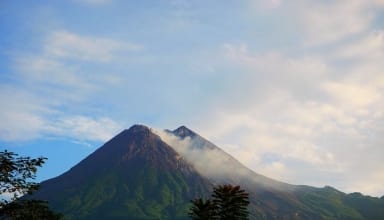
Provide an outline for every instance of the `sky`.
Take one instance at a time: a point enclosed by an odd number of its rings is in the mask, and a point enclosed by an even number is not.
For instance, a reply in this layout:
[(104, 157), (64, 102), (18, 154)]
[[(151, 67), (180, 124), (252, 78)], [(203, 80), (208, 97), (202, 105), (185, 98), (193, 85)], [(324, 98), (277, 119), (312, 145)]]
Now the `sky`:
[(2, 0), (0, 7), (0, 150), (10, 150), (22, 156), (47, 157), (47, 162), (38, 172), (37, 181), (54, 177), (66, 171), (122, 130), (136, 123), (159, 129), (173, 129), (185, 125), (217, 145), (256, 172), (291, 184), (303, 184), (321, 187), (329, 185), (348, 193), (358, 191), (368, 195), (384, 196), (384, 72), (384, 0), (193, 0), (140, 0), (49, 0), (22, 1)]

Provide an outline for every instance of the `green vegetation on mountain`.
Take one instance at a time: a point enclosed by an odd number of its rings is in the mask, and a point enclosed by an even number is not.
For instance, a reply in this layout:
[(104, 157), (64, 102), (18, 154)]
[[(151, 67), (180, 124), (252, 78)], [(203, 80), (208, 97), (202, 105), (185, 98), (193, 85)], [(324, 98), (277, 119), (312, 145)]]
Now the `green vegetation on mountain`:
[[(184, 219), (189, 206), (188, 201), (199, 192), (203, 192), (203, 186), (196, 186), (195, 184), (193, 189), (181, 173), (167, 171), (167, 170), (160, 171), (152, 166), (147, 166), (137, 169), (117, 170), (99, 174), (92, 179), (86, 184), (81, 186), (65, 189), (63, 191), (55, 193), (55, 197), (51, 199), (51, 204), (66, 213), (68, 218), (73, 219), (117, 219), (130, 217), (128, 219)], [(110, 213), (108, 210), (114, 210)]]
[[(44, 182), (34, 198), (47, 200), (52, 208), (61, 212), (69, 219), (91, 220), (106, 219), (112, 220), (125, 219), (139, 220), (160, 219), (188, 219), (188, 212), (192, 206), (190, 202), (193, 198), (207, 198), (213, 185), (229, 184), (234, 185), (240, 185), (249, 195), (249, 219), (278, 219), (297, 220), (301, 219), (322, 220), (359, 220), (363, 219), (372, 220), (384, 219), (384, 198), (377, 198), (365, 196), (358, 193), (346, 194), (331, 187), (318, 188), (306, 186), (297, 186), (273, 180), (264, 176), (257, 174), (246, 168), (229, 155), (195, 133), (184, 127), (168, 132), (182, 138), (193, 139), (198, 145), (194, 151), (199, 150), (202, 154), (206, 151), (216, 151), (215, 157), (224, 157), (224, 167), (214, 167), (221, 175), (212, 176), (204, 175), (195, 168), (194, 161), (190, 160), (181, 155), (148, 128), (144, 126), (136, 125), (122, 132), (64, 174)], [(202, 199), (198, 205), (204, 206), (208, 204)], [(206, 167), (212, 166), (211, 162), (206, 160)], [(220, 172), (226, 169), (230, 172)]]
[(343, 202), (350, 207), (351, 207), (360, 213), (363, 218), (363, 219), (378, 220), (383, 219), (384, 213), (384, 197), (381, 197), (381, 199), (379, 199), (375, 197), (365, 196), (360, 193), (350, 193), (352, 194), (348, 194), (343, 198)]
[(49, 200), (52, 207), (56, 208), (65, 214), (68, 219), (135, 219), (139, 220), (160, 219), (187, 219), (187, 213), (190, 205), (189, 201), (196, 196), (200, 196), (208, 192), (209, 182), (197, 174), (190, 165), (181, 159), (177, 153), (146, 128), (136, 127), (129, 131), (125, 131), (109, 142), (89, 157), (63, 175), (43, 183), (37, 197)]

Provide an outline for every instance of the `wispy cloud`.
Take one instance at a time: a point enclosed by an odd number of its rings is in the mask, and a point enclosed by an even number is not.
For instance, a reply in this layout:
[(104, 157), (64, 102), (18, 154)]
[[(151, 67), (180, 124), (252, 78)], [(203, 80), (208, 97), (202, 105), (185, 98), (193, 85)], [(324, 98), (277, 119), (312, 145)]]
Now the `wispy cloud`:
[[(216, 181), (223, 179), (229, 183), (236, 184), (240, 184), (243, 179), (256, 181), (260, 184), (267, 184), (264, 179), (252, 179), (256, 176), (251, 171), (240, 164), (237, 160), (220, 149), (215, 147), (214, 148), (198, 137), (191, 137), (181, 138), (163, 130), (154, 130), (154, 132), (160, 136), (162, 140), (172, 147), (175, 150), (185, 159), (194, 166), (197, 171), (206, 177)], [(209, 166), (206, 166), (208, 162)], [(273, 187), (271, 184), (269, 187)], [(221, 168), (225, 167), (225, 169)]]
[(302, 11), (298, 14), (304, 17), (300, 18), (303, 23), (307, 36), (307, 44), (320, 44), (337, 42), (346, 38), (360, 33), (368, 29), (372, 20), (372, 14), (367, 13), (367, 1), (355, 0), (343, 0), (326, 4), (325, 2), (311, 1), (310, 4), (302, 4), (300, 7)]
[[(188, 161), (195, 166), (195, 167), (199, 172), (208, 177), (211, 178), (219, 177), (223, 175), (229, 176), (229, 174), (233, 172), (234, 167), (228, 168), (234, 163), (227, 163), (231, 160), (229, 157), (225, 157), (225, 155), (217, 149), (210, 149), (205, 147), (202, 143), (195, 139), (190, 137), (187, 137), (183, 139), (170, 133), (166, 131), (160, 130), (154, 130), (154, 132), (160, 136), (163, 141), (169, 145)], [(219, 167), (223, 167), (227, 167), (227, 169), (218, 169)], [(208, 162), (210, 165), (206, 166)], [(240, 172), (240, 170), (237, 171)]]
[(324, 88), (328, 93), (332, 97), (333, 97), (336, 102), (340, 102), (353, 108), (355, 107), (360, 108), (358, 107), (364, 108), (368, 107), (373, 104), (378, 102), (383, 99), (380, 88), (375, 88), (370, 85), (358, 85), (360, 84), (330, 82), (325, 84)]
[(96, 141), (105, 142), (114, 136), (123, 129), (123, 126), (115, 121), (107, 117), (95, 118), (79, 115), (78, 116), (74, 115), (75, 116), (68, 116), (64, 117), (52, 122), (48, 127), (49, 132), (55, 135), (63, 137), (67, 137), (82, 141)]
[[(115, 74), (95, 72), (89, 74), (89, 67), (77, 63), (82, 61), (93, 62), (109, 62), (116, 58), (121, 51), (134, 51), (141, 50), (140, 46), (104, 38), (92, 37), (85, 37), (66, 31), (60, 31), (50, 34), (44, 46), (42, 45), (40, 52), (34, 54), (18, 53), (13, 58), (13, 72), (11, 84), (0, 83), (1, 94), (4, 107), (0, 116), (3, 122), (0, 127), (2, 140), (9, 141), (25, 141), (40, 138), (46, 136), (61, 136), (83, 141), (105, 141), (123, 127), (110, 118), (106, 117), (93, 117), (84, 115), (92, 115), (95, 109), (82, 110), (81, 104), (100, 93), (105, 87), (114, 86), (120, 83), (121, 77)], [(67, 112), (65, 109), (73, 109), (77, 114)]]
[(92, 141), (105, 142), (121, 130), (123, 126), (112, 119), (107, 117), (96, 118), (82, 115), (68, 115), (48, 103), (44, 100), (29, 94), (9, 88), (0, 87), (1, 94), (0, 97), (5, 104), (0, 115), (0, 119), (2, 122), (0, 126), (0, 140), (10, 142), (16, 142), (34, 140), (41, 138), (56, 137), (65, 137), (80, 141)]
[[(66, 90), (68, 87), (77, 91), (76, 97), (73, 96), (73, 98), (81, 98), (80, 90), (84, 91), (90, 89), (94, 89), (91, 82), (95, 81), (81, 73), (81, 69), (73, 65), (69, 66), (64, 62), (44, 55), (23, 55), (15, 58), (15, 68), (17, 71), (21, 81), (26, 84), (26, 89), (30, 86), (32, 87), (36, 85), (45, 85), (47, 86), (42, 88), (50, 89), (53, 94), (59, 90), (62, 89)], [(71, 96), (71, 93), (65, 93), (65, 96)], [(95, 74), (94, 77), (98, 77)], [(39, 88), (33, 88), (35, 90)]]
[[(0, 138), (2, 141), (15, 142), (26, 141), (50, 137), (64, 137), (71, 138), (75, 140), (86, 141), (106, 141), (123, 128), (123, 126), (112, 119), (107, 117), (102, 117), (96, 118), (83, 115), (68, 115), (55, 105), (58, 104), (29, 93), (15, 88), (0, 85), (0, 98), (3, 104), (2, 111), (0, 115), (1, 124), (0, 125)], [(58, 97), (53, 95), (51, 98)]]
[(41, 100), (26, 92), (22, 91), (10, 86), (5, 86), (0, 84), (0, 100), (2, 100), (2, 114), (0, 114), (0, 119), (2, 122), (0, 125), (0, 136), (1, 140), (10, 141), (20, 141), (33, 139), (41, 137), (41, 133), (44, 126), (45, 121), (41, 116), (41, 114), (49, 114), (49, 110), (40, 105)]
[(346, 59), (346, 60), (350, 59), (355, 62), (371, 60), (377, 60), (383, 58), (384, 54), (384, 30), (379, 30), (375, 31), (369, 32), (364, 37), (358, 40), (352, 44), (343, 45), (332, 58), (336, 59)]
[(382, 19), (383, 0), (355, 0), (323, 1), (283, 0), (239, 1), (223, 4), (218, 1), (163, 1), (153, 5), (146, 2), (97, 0), (75, 0), (58, 3), (34, 3), (19, 5), (11, 3), (8, 14), (0, 14), (6, 25), (0, 27), (9, 37), (1, 38), (5, 52), (0, 53), (0, 96), (2, 105), (0, 131), (1, 139), (14, 141), (52, 136), (61, 136), (78, 141), (104, 140), (120, 127), (139, 121), (158, 127), (176, 126), (185, 123), (232, 154), (257, 172), (293, 183), (321, 185), (331, 185), (352, 191), (366, 189), (365, 193), (382, 194), (384, 180), (377, 173), (384, 169), (382, 161), (384, 124), (384, 63)]
[[(242, 83), (242, 90), (248, 92), (239, 98), (237, 93), (227, 93), (224, 100), (215, 102), (215, 112), (208, 116), (217, 123), (209, 125), (203, 122), (197, 126), (205, 128), (203, 132), (220, 146), (239, 146), (225, 149), (258, 172), (294, 183), (304, 183), (321, 186), (317, 178), (307, 179), (310, 174), (299, 167), (308, 166), (316, 174), (329, 178), (335, 178), (335, 186), (358, 192), (359, 188), (346, 187), (351, 179), (359, 179), (362, 186), (366, 182), (366, 193), (376, 194), (382, 192), (377, 184), (371, 182), (383, 182), (382, 178), (373, 174), (379, 169), (384, 169), (376, 152), (382, 152), (381, 141), (377, 138), (383, 129), (383, 108), (384, 98), (383, 76), (380, 72), (381, 62), (371, 62), (382, 57), (380, 32), (369, 32), (354, 41), (348, 41), (339, 46), (334, 56), (327, 56), (335, 51), (315, 52), (293, 57), (283, 52), (261, 52), (253, 51), (245, 44), (227, 44), (223, 46), (227, 64), (232, 63), (246, 73), (236, 78)], [(358, 168), (355, 162), (360, 160), (371, 161), (369, 165)], [(348, 65), (340, 65), (339, 61), (350, 62), (350, 58), (354, 60)], [(295, 172), (281, 173), (287, 169), (294, 169)], [(347, 175), (341, 180), (335, 177)], [(230, 99), (231, 105), (227, 104)]]
[(91, 61), (106, 62), (110, 61), (117, 57), (116, 54), (127, 51), (137, 51), (142, 49), (142, 45), (123, 42), (118, 41), (105, 38), (81, 36), (74, 33), (68, 31), (62, 30), (53, 32), (50, 37), (49, 37), (45, 46), (45, 53), (49, 56), (53, 56), (61, 58), (71, 59), (75, 59), (87, 61)]
[(384, 5), (381, 0), (374, 0), (370, 1), (360, 0), (321, 1), (310, 0), (308, 1), (299, 0), (287, 1), (283, 0), (279, 1), (271, 0), (256, 1), (250, 0), (251, 8), (267, 18), (272, 20), (281, 17), (285, 17), (284, 21), (279, 20), (290, 28), (279, 32), (288, 39), (292, 33), (284, 33), (296, 31), (296, 33), (293, 33), (299, 42), (304, 43), (302, 46), (307, 48), (331, 45), (341, 43), (352, 39), (369, 30), (374, 26), (372, 24), (378, 13)]

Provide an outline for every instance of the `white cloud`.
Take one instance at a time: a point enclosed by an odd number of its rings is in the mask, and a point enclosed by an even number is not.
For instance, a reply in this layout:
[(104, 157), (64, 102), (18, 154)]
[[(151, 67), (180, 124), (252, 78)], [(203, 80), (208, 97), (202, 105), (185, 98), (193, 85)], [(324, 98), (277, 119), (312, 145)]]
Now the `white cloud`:
[[(94, 89), (92, 83), (97, 76), (95, 73), (92, 78), (85, 76), (81, 74), (81, 70), (72, 65), (73, 66), (68, 66), (64, 63), (54, 59), (48, 58), (44, 56), (34, 55), (36, 56), (22, 56), (18, 57), (15, 61), (15, 69), (17, 69), (20, 75), (20, 78), (29, 86), (35, 86), (40, 84), (48, 86), (52, 93), (52, 95), (56, 92), (54, 91), (62, 88), (66, 89), (69, 88), (77, 90), (77, 95), (73, 98), (80, 97), (79, 90), (90, 90)], [(68, 97), (70, 93), (65, 92)]]
[[(16, 42), (24, 52), (29, 50), (26, 44), (33, 45), (34, 51), (27, 54), (15, 51), (14, 79), (0, 83), (2, 106), (0, 132), (2, 140), (17, 140), (38, 138), (46, 135), (69, 137), (81, 142), (92, 140), (104, 140), (121, 126), (114, 119), (119, 118), (119, 122), (131, 117), (149, 124), (159, 122), (176, 124), (186, 120), (203, 135), (255, 170), (268, 176), (299, 184), (334, 185), (343, 189), (366, 189), (375, 194), (383, 193), (379, 183), (383, 181), (377, 172), (382, 170), (383, 141), (381, 137), (384, 132), (384, 68), (383, 31), (377, 28), (380, 24), (378, 11), (384, 6), (381, 0), (302, 1), (264, 0), (258, 1), (250, 0), (252, 7), (243, 8), (243, 4), (234, 3), (234, 11), (226, 6), (216, 10), (209, 10), (201, 4), (188, 1), (172, 1), (171, 7), (154, 9), (149, 14), (145, 5), (133, 14), (125, 13), (105, 18), (105, 23), (114, 22), (110, 29), (118, 32), (98, 36), (80, 22), (67, 27), (86, 30), (87, 34), (74, 33), (65, 27), (56, 25), (54, 18), (48, 27), (43, 21), (39, 23), (39, 30), (47, 34), (40, 46), (35, 40)], [(142, 46), (128, 41), (106, 37), (113, 34), (141, 39), (153, 48), (144, 51)], [(140, 15), (143, 20), (136, 27), (143, 31), (136, 32), (129, 28), (113, 29), (122, 24), (130, 24), (132, 16)], [(109, 0), (79, 0), (83, 5), (108, 6)], [(170, 31), (167, 25), (175, 23), (182, 26), (183, 31)], [(230, 39), (232, 43), (225, 44), (218, 55), (212, 48)], [(140, 51), (140, 62), (127, 62), (127, 56), (136, 55)], [(70, 24), (74, 20), (55, 14), (63, 24)], [(90, 8), (95, 14), (104, 8)], [(16, 86), (11, 89), (2, 86), (9, 83)], [(161, 12), (156, 16), (149, 16), (153, 12)], [(30, 25), (27, 30), (38, 30)], [(105, 118), (99, 115), (112, 115)], [(3, 68), (2, 73), (9, 71)]]
[(277, 178), (283, 181), (288, 180), (290, 176), (292, 176), (294, 172), (281, 161), (272, 161), (274, 162), (263, 164), (258, 164), (259, 168), (259, 169), (263, 171), (263, 173), (268, 175), (268, 177), (279, 177)]
[(81, 101), (108, 86), (115, 86), (122, 81), (122, 76), (109, 71), (107, 72), (97, 69), (98, 63), (90, 65), (79, 62), (88, 61), (108, 62), (118, 57), (120, 52), (136, 50), (140, 50), (140, 46), (104, 38), (90, 37), (84, 37), (77, 34), (66, 31), (56, 31), (51, 34), (39, 53), (29, 54), (21, 53), (14, 57), (14, 63), (13, 67), (17, 76), (13, 76), (19, 79), (19, 82), (25, 86), (21, 90), (28, 91), (38, 96), (49, 91), (51, 96), (50, 101), (60, 105), (64, 102)]
[[(240, 97), (233, 97), (231, 92), (224, 95), (225, 99), (215, 102), (215, 110), (198, 124), (203, 134), (257, 172), (292, 183), (300, 184), (329, 185), (350, 191), (351, 182), (358, 182), (365, 193), (382, 194), (381, 179), (380, 175), (374, 175), (378, 170), (382, 170), (379, 155), (383, 154), (382, 143), (378, 137), (383, 132), (384, 126), (382, 114), (384, 108), (382, 62), (376, 62), (382, 57), (380, 32), (369, 33), (340, 45), (336, 51), (343, 51), (330, 56), (335, 51), (326, 51), (307, 53), (301, 56), (293, 56), (279, 52), (270, 52), (260, 53), (253, 51), (245, 44), (234, 45), (228, 44), (224, 45), (225, 63), (235, 65), (243, 73), (236, 78), (245, 94)], [(354, 62), (338, 62), (343, 59), (350, 59), (353, 55)], [(281, 174), (285, 169), (294, 171)], [(362, 165), (359, 161), (370, 161)], [(211, 122), (207, 125), (207, 117)], [(355, 186), (353, 191), (359, 191)]]
[(2, 100), (2, 104), (0, 118), (1, 123), (0, 124), (0, 139), (7, 141), (20, 141), (28, 140), (41, 137), (41, 133), (45, 124), (44, 120), (39, 113), (49, 114), (49, 110), (43, 107), (39, 104), (41, 100), (40, 100), (32, 95), (27, 93), (8, 86), (4, 86), (0, 84), (0, 100)]
[(367, 60), (372, 59), (377, 61), (384, 57), (384, 29), (379, 31), (374, 31), (368, 34), (362, 39), (360, 39), (352, 44), (345, 45), (340, 48), (337, 52), (334, 58), (339, 59), (353, 59), (357, 61), (362, 60)]
[(311, 4), (303, 4), (301, 15), (302, 15), (301, 21), (304, 22), (304, 28), (308, 35), (307, 43), (312, 44), (320, 44), (338, 41), (350, 36), (356, 34), (366, 31), (369, 26), (373, 16), (365, 10), (367, 10), (365, 1), (359, 0), (341, 0), (343, 1), (327, 2), (328, 3), (311, 1)]
[[(49, 137), (66, 137), (74, 140), (85, 141), (105, 141), (114, 136), (118, 131), (122, 130), (122, 125), (107, 117), (89, 117), (82, 115), (71, 115), (59, 109), (64, 105), (58, 100), (52, 101), (51, 99), (59, 98), (58, 94), (51, 94), (48, 99), (38, 96), (39, 93), (31, 93), (27, 90), (21, 90), (17, 88), (6, 86), (0, 84), (0, 98), (3, 104), (0, 116), (1, 123), (0, 126), (0, 140), (12, 142), (26, 141)], [(65, 104), (75, 103), (71, 100), (65, 100), (70, 102)]]
[[(36, 139), (46, 136), (61, 136), (83, 141), (104, 141), (113, 136), (122, 127), (110, 118), (98, 117), (87, 117), (83, 115), (97, 115), (97, 109), (84, 107), (84, 103), (90, 103), (93, 98), (98, 102), (100, 93), (121, 83), (121, 75), (101, 72), (93, 68), (89, 69), (84, 63), (80, 64), (76, 61), (109, 61), (117, 56), (120, 51), (140, 50), (140, 46), (125, 43), (103, 38), (91, 37), (85, 37), (66, 31), (59, 31), (51, 34), (41, 52), (32, 54), (19, 53), (13, 59), (14, 63), (13, 67), (14, 73), (10, 78), (12, 83), (8, 87), (6, 82), (0, 82), (1, 98), (3, 106), (0, 118), (3, 122), (0, 128), (0, 139), (7, 141), (22, 141)], [(68, 113), (66, 109), (72, 109)]]
[[(160, 136), (162, 140), (173, 148), (183, 157), (192, 164), (197, 171), (213, 181), (217, 181), (224, 177), (226, 182), (233, 184), (239, 184), (246, 179), (254, 181), (260, 184), (265, 184), (269, 187), (273, 187), (275, 183), (268, 180), (253, 175), (252, 171), (245, 167), (230, 155), (217, 148), (211, 148), (212, 146), (201, 144), (206, 144), (203, 140), (203, 142), (197, 137), (192, 138), (188, 137), (182, 139), (174, 135), (164, 131), (158, 130), (153, 131)], [(217, 169), (221, 167), (225, 167), (225, 169)], [(282, 190), (280, 184), (278, 189)], [(209, 166), (206, 166), (208, 162)]]
[(280, 52), (273, 51), (260, 54), (251, 52), (246, 44), (235, 45), (231, 44), (224, 44), (224, 55), (232, 62), (242, 65), (251, 69), (253, 75), (264, 75), (270, 79), (281, 79), (285, 80), (287, 75), (290, 77), (300, 77), (303, 79), (308, 79), (312, 80), (330, 73), (327, 64), (322, 60), (315, 56), (312, 57), (308, 56), (291, 58)]
[[(152, 130), (161, 137), (161, 139), (173, 148), (182, 156), (186, 158), (186, 160), (193, 164), (197, 170), (201, 173), (206, 176), (215, 178), (225, 174), (233, 173), (233, 169), (228, 168), (226, 169), (217, 169), (217, 167), (223, 167), (231, 164), (225, 163), (231, 158), (227, 157), (223, 157), (223, 153), (215, 149), (207, 149), (201, 146), (200, 147), (201, 142), (196, 142), (196, 139), (192, 139), (189, 137), (182, 139), (174, 135), (162, 130)], [(211, 165), (207, 166), (207, 161)]]
[(383, 99), (381, 93), (374, 88), (368, 85), (357, 85), (345, 83), (337, 83), (332, 82), (324, 84), (324, 88), (332, 97), (336, 99), (335, 101), (341, 103), (346, 104), (352, 108), (368, 107), (374, 103), (376, 103)]
[(6, 141), (23, 141), (37, 138), (41, 137), (41, 132), (43, 125), (44, 127), (44, 122), (39, 116), (25, 112), (20, 111), (18, 112), (14, 112), (4, 111), (0, 118), (2, 122), (2, 126), (0, 128), (0, 139)]
[[(318, 186), (331, 185), (348, 192), (355, 191), (360, 191), (374, 195), (380, 195), (384, 192), (380, 186), (381, 178), (373, 174), (383, 169), (379, 155), (383, 154), (382, 143), (378, 138), (383, 130), (382, 118), (370, 119), (377, 121), (376, 126), (367, 121), (371, 116), (361, 118), (352, 112), (344, 112), (337, 107), (323, 104), (299, 105), (295, 107), (281, 103), (285, 106), (279, 110), (267, 107), (262, 111), (252, 113), (246, 109), (236, 115), (230, 114), (226, 115), (222, 114), (213, 120), (212, 127), (207, 128), (207, 124), (199, 125), (206, 128), (208, 136), (212, 136), (216, 143), (236, 158), (257, 172), (276, 179), (296, 184), (309, 184)], [(368, 188), (347, 185), (352, 182), (357, 182)], [(218, 132), (214, 128), (221, 128), (225, 125), (225, 130)], [(239, 147), (227, 147), (235, 144)], [(272, 159), (267, 155), (275, 155)], [(368, 161), (362, 165), (361, 161)]]
[(49, 37), (45, 46), (45, 53), (50, 56), (54, 56), (60, 58), (77, 59), (87, 61), (109, 62), (115, 58), (117, 53), (128, 51), (137, 51), (142, 49), (141, 45), (117, 41), (106, 38), (83, 36), (65, 30), (61, 30), (52, 33), (50, 37)]
[(384, 170), (384, 166), (382, 165), (378, 167), (376, 167), (371, 171), (367, 173), (359, 173), (359, 178), (355, 178), (350, 180), (350, 184), (345, 184), (345, 187), (348, 192), (363, 192), (370, 195), (374, 195), (383, 196), (384, 191), (382, 190), (384, 187), (384, 176), (382, 171)]
[(89, 117), (80, 115), (76, 116), (67, 116), (56, 121), (49, 125), (48, 129), (52, 134), (60, 136), (64, 136), (84, 141), (100, 141), (105, 142), (117, 134), (124, 127), (111, 119), (106, 117), (96, 118)]
[[(250, 13), (267, 15), (268, 19), (285, 19), (280, 23), (290, 27), (279, 32), (283, 37), (289, 38), (290, 34), (294, 34), (297, 39), (300, 46), (324, 46), (330, 44), (339, 43), (345, 40), (349, 40), (365, 32), (370, 29), (378, 10), (384, 5), (381, 0), (347, 0), (331, 1), (301, 0), (282, 1), (266, 0), (258, 1), (250, 0), (253, 11)], [(292, 31), (296, 33), (284, 33)], [(264, 10), (266, 9), (275, 9), (273, 10)]]

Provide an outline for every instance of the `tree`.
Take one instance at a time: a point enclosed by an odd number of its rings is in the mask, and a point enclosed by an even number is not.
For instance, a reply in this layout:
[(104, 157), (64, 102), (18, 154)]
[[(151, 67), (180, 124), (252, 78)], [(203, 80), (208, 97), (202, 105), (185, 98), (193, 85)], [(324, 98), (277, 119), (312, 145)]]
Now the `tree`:
[(192, 200), (192, 206), (190, 210), (189, 215), (192, 219), (197, 220), (207, 219), (214, 220), (244, 220), (248, 219), (248, 212), (247, 208), (249, 204), (249, 195), (244, 190), (240, 189), (240, 186), (224, 185), (219, 185), (214, 187), (212, 195), (211, 194), (212, 199), (205, 200), (205, 201), (200, 198)]
[(213, 202), (210, 200), (204, 200), (200, 198), (190, 201), (194, 204), (193, 205), (190, 210), (189, 215), (192, 219), (197, 220), (202, 220), (213, 219), (216, 215)]
[(18, 201), (15, 201), (6, 205), (5, 208), (0, 211), (0, 219), (25, 220), (59, 220), (63, 219), (62, 214), (51, 211), (48, 206), (48, 202), (40, 200), (22, 200)]
[(61, 214), (53, 213), (48, 207), (48, 203), (40, 200), (34, 200), (20, 199), (21, 196), (31, 194), (38, 189), (39, 184), (31, 181), (36, 178), (37, 167), (41, 167), (47, 158), (41, 157), (33, 159), (29, 157), (20, 157), (15, 153), (6, 150), (1, 152), (0, 153), (0, 219), (23, 219), (25, 220), (42, 219), (52, 220), (57, 219), (61, 219)]
[(220, 185), (215, 187), (212, 195), (215, 206), (219, 219), (224, 220), (239, 220), (248, 219), (248, 212), (247, 207), (249, 204), (248, 194), (244, 190), (240, 189), (240, 186), (224, 185)]
[[(36, 175), (37, 167), (41, 167), (47, 158), (41, 157), (34, 159), (27, 157), (17, 157), (18, 155), (12, 152), (4, 151), (0, 153), (0, 185), (1, 195), (7, 197), (12, 196), (11, 201), (16, 200), (18, 196), (27, 194), (31, 194), (38, 189), (39, 184), (34, 182), (30, 182), (30, 179), (35, 179)], [(1, 198), (1, 205), (8, 203), (9, 199)]]

